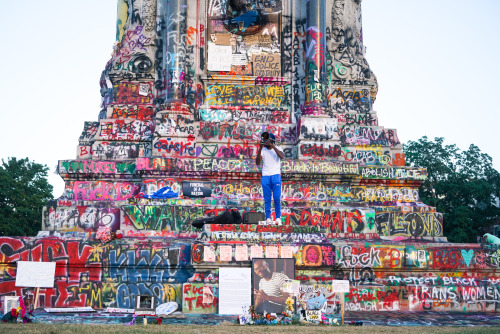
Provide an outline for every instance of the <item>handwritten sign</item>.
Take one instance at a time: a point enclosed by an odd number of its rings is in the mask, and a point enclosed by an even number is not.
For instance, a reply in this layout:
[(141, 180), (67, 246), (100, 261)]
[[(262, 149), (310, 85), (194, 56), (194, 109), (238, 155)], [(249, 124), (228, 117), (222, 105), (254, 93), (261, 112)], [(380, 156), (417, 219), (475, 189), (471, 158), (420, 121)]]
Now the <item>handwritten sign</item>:
[(337, 293), (349, 293), (350, 291), (350, 289), (349, 280), (333, 280), (332, 283), (332, 292)]
[(235, 260), (238, 261), (248, 261), (248, 249), (247, 245), (237, 245), (235, 251)]
[(244, 36), (244, 39), (246, 47), (249, 47), (253, 45), (258, 45), (259, 43), (259, 37), (256, 35), (247, 35), (249, 36)]
[(263, 47), (271, 47), (272, 40), (270, 35), (260, 35), (259, 38), (259, 44)]
[(213, 43), (208, 43), (208, 54), (207, 59), (208, 63), (207, 67), (209, 71), (230, 71), (231, 69), (232, 53), (232, 49), (230, 45), (217, 45)]
[(232, 259), (232, 246), (224, 245), (218, 247), (220, 260), (222, 262), (230, 262)]
[(210, 286), (204, 286), (203, 289), (203, 304), (212, 304), (214, 300), (214, 297)]
[(204, 246), (204, 262), (215, 262), (216, 259), (214, 247), (212, 246)]
[(183, 180), (182, 185), (183, 196), (190, 197), (211, 197), (212, 193), (211, 187), (211, 183), (209, 182), (198, 182), (184, 181)]
[(258, 245), (253, 245), (252, 247), (251, 245), (250, 251), (251, 257), (252, 259), (257, 258), (262, 258), (263, 256), (263, 247)]
[(278, 258), (278, 247), (276, 246), (266, 246), (265, 251), (266, 258)]
[[(217, 313), (218, 297), (218, 286), (216, 285), (197, 283), (192, 284), (190, 283), (184, 283), (182, 286), (182, 313)], [(204, 288), (209, 286), (212, 297), (204, 296), (208, 291)], [(212, 303), (204, 303), (210, 300), (212, 298)]]
[(254, 54), (252, 57), (254, 76), (267, 77), (281, 77), (281, 63), (280, 54)]
[(312, 322), (321, 321), (321, 311), (317, 310), (307, 310), (306, 313), (306, 320)]
[(292, 258), (293, 256), (292, 251), (292, 247), (290, 246), (281, 246), (280, 250), (281, 252), (281, 258)]
[(56, 264), (55, 262), (39, 262), (21, 261), (17, 261), (17, 268), (16, 281), (15, 286), (22, 287), (37, 287), (54, 288), (54, 280)]

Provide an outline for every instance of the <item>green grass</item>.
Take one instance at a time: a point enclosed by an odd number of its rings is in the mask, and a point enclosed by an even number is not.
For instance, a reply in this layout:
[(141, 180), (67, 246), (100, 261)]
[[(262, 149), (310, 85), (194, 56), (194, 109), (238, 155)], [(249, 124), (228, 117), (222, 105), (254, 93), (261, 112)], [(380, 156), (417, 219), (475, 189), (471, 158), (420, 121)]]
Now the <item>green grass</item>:
[(58, 324), (14, 324), (0, 323), (0, 333), (14, 333), (18, 334), (31, 333), (50, 334), (54, 333), (73, 334), (87, 333), (98, 334), (106, 334), (115, 333), (119, 334), (134, 333), (166, 333), (193, 334), (206, 333), (215, 334), (226, 333), (230, 334), (251, 333), (296, 333), (305, 334), (328, 333), (408, 333), (415, 334), (438, 333), (500, 333), (500, 327), (416, 327), (394, 326), (390, 327), (386, 326), (363, 326), (359, 327), (347, 326), (340, 327), (326, 326), (256, 326), (248, 325), (244, 326), (234, 325), (215, 325), (211, 326), (205, 325), (135, 325), (131, 326), (121, 325), (80, 325)]

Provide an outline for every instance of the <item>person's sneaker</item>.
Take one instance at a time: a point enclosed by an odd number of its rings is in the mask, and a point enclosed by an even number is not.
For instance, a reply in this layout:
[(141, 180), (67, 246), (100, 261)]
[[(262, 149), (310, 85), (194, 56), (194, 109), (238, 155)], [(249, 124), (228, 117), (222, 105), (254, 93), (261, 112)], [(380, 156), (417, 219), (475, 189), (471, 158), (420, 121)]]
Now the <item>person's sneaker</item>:
[(281, 217), (277, 217), (279, 218), (276, 218), (275, 223), (275, 225), (282, 225)]
[(273, 223), (272, 219), (271, 218), (267, 218), (266, 221), (266, 225), (272, 225)]

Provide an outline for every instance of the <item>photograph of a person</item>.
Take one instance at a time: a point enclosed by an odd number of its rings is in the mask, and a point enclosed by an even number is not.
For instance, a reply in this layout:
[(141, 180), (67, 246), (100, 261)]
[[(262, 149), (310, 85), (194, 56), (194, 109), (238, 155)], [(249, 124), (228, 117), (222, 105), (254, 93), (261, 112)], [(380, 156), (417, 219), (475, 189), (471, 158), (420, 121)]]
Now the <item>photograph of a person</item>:
[(252, 265), (253, 293), (253, 303), (256, 313), (262, 314), (265, 310), (268, 313), (282, 313), (286, 307), (286, 300), (292, 294), (283, 292), (283, 287), (286, 281), (295, 279), (295, 263), (294, 259), (253, 259)]
[(137, 295), (136, 298), (136, 305), (135, 309), (138, 310), (150, 310), (154, 308), (155, 301), (153, 296), (145, 295)]

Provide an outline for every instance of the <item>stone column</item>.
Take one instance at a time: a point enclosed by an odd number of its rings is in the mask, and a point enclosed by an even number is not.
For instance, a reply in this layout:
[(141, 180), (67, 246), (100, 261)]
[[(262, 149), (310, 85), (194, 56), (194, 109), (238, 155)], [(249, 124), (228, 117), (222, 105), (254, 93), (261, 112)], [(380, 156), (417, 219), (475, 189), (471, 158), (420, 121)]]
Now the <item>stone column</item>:
[(327, 105), (326, 94), (326, 58), (325, 54), (326, 42), (325, 36), (326, 30), (326, 7), (325, 0), (308, 0), (307, 5), (306, 47), (305, 53), (306, 61), (305, 115), (323, 115)]
[(165, 15), (163, 19), (165, 26), (164, 44), (166, 49), (163, 59), (163, 67), (166, 71), (166, 93), (165, 102), (180, 102), (184, 99), (185, 90), (184, 75), (186, 54), (187, 4), (187, 0), (158, 0), (159, 12)]

